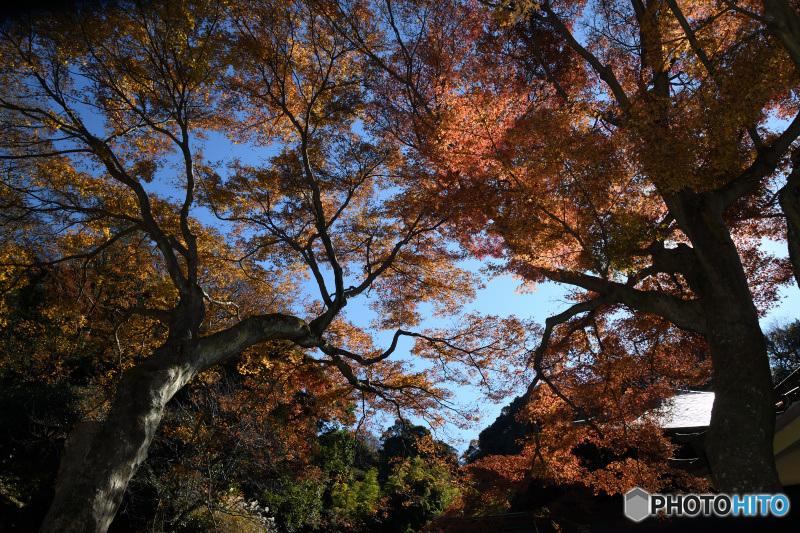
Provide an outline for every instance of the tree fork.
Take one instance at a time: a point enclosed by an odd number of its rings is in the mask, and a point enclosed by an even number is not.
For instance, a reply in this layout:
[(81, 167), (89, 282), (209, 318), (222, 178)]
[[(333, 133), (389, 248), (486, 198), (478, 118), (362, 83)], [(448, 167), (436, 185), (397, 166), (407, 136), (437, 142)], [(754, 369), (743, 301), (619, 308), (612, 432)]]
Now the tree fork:
[(781, 488), (773, 453), (775, 413), (772, 383), (766, 347), (755, 307), (738, 250), (722, 217), (722, 210), (717, 204), (717, 196), (684, 191), (667, 199), (670, 210), (692, 243), (702, 275), (696, 279), (693, 289), (698, 295), (707, 321), (705, 336), (709, 346), (714, 373), (714, 388), (715, 396), (709, 430), (705, 443), (710, 467), (721, 491), (734, 493), (779, 492)]

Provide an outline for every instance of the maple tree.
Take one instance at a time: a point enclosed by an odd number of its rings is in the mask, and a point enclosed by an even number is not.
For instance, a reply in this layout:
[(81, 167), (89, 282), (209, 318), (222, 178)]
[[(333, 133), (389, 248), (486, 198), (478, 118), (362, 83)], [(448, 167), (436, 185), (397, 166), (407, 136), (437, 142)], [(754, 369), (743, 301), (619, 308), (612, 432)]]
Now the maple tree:
[[(533, 2), (315, 0), (284, 2), (186, 1), (164, 5), (136, 1), (58, 17), (38, 16), (3, 24), (0, 30), (0, 120), (2, 124), (2, 318), (11, 317), (15, 340), (37, 338), (38, 321), (15, 322), (13, 293), (43, 267), (69, 269), (74, 301), (60, 301), (48, 311), (58, 350), (34, 350), (31, 376), (57, 375), (89, 326), (107, 399), (69, 434), (45, 531), (106, 530), (147, 452), (170, 399), (197, 376), (212, 380), (215, 366), (240, 356), (243, 374), (264, 367), (274, 378), (312, 367), (326, 377), (318, 399), (341, 410), (340, 399), (360, 397), (366, 408), (410, 409), (438, 420), (445, 393), (435, 382), (453, 364), (465, 360), (484, 381), (488, 372), (518, 381), (527, 375), (512, 365), (524, 356), (536, 375), (525, 396), (536, 436), (512, 463), (494, 464), (512, 487), (532, 471), (543, 479), (590, 479), (603, 490), (618, 491), (631, 482), (657, 487), (660, 463), (670, 452), (651, 427), (634, 423), (655, 399), (706, 376), (695, 363), (708, 350), (717, 397), (706, 445), (712, 470), (723, 491), (778, 491), (772, 451), (774, 411), (766, 348), (757, 317), (775, 301), (778, 286), (800, 272), (800, 174), (792, 150), (800, 133), (796, 91), (800, 60), (800, 25), (796, 4), (785, 0)], [(453, 238), (477, 258), (496, 257), (531, 286), (546, 279), (576, 287), (572, 305), (538, 328), (527, 322), (470, 316), (461, 332), (408, 333), (421, 319), (420, 303), (432, 302), (438, 315), (452, 314), (477, 287), (477, 277), (457, 268)], [(371, 292), (380, 329), (397, 329), (389, 349), (376, 349), (369, 333), (344, 320), (346, 301)], [(226, 138), (264, 154), (265, 160), (206, 161), (202, 150)], [(390, 358), (401, 335), (418, 339), (413, 353), (431, 359), (433, 369), (415, 372)], [(585, 442), (607, 451), (611, 459), (590, 470), (570, 453)], [(788, 241), (790, 260), (782, 262), (758, 249), (762, 237)], [(395, 474), (428, 490), (425, 470), (410, 460)], [(632, 478), (630, 447), (652, 452)], [(304, 299), (300, 285), (307, 273), (319, 294), (315, 301)], [(375, 484), (359, 479), (364, 501), (372, 501)], [(86, 265), (113, 256), (113, 267), (94, 271)], [(297, 443), (304, 432), (297, 428), (280, 439)], [(273, 341), (292, 343), (296, 349), (272, 351)], [(340, 507), (364, 510), (339, 493)], [(532, 335), (542, 335), (537, 349), (525, 348)], [(569, 413), (579, 413), (587, 424), (576, 428)], [(174, 439), (184, 439), (188, 426), (176, 425)], [(490, 501), (499, 502), (509, 494), (500, 486)], [(211, 445), (198, 458), (219, 453)]]
[[(79, 9), (68, 15), (26, 17), (0, 27), (0, 112), (2, 116), (3, 294), (9, 294), (36, 266), (72, 265), (78, 272), (76, 301), (104, 315), (105, 344), (117, 352), (107, 379), (109, 400), (71, 431), (63, 451), (54, 500), (42, 526), (42, 531), (106, 531), (130, 480), (146, 457), (168, 402), (195, 377), (240, 354), (254, 367), (280, 365), (274, 357), (314, 367), (328, 379), (326, 401), (361, 396), (367, 409), (405, 409), (442, 419), (438, 409), (446, 397), (429, 371), (412, 371), (390, 357), (405, 329), (420, 321), (419, 304), (432, 300), (442, 313), (450, 313), (475, 292), (476, 277), (454, 265), (461, 256), (441, 234), (445, 216), (433, 210), (419, 190), (404, 187), (411, 175), (424, 172), (393, 143), (368, 136), (362, 127), (368, 96), (364, 89), (373, 73), (356, 48), (338, 33), (314, 5), (303, 2), (255, 2), (243, 1), (125, 2), (97, 11)], [(346, 302), (369, 291), (380, 297), (373, 302), (383, 328), (397, 328), (393, 343), (385, 352), (375, 348), (369, 335), (342, 318)], [(266, 162), (230, 161), (227, 166), (204, 160), (203, 146), (227, 137), (256, 149), (271, 146)], [(104, 281), (80, 278), (86, 264), (117, 249), (113, 290), (94, 300)], [(318, 291), (317, 300), (305, 300), (298, 285), (307, 272)], [(263, 347), (274, 341), (287, 341), (302, 351), (271, 351)], [(63, 308), (65, 318), (92, 319), (84, 310)], [(209, 227), (211, 213), (225, 222), (222, 230)]]
[[(428, 516), (413, 511), (437, 496), (436, 488), (448, 483), (439, 473), (433, 490), (428, 491), (424, 482), (408, 489), (392, 471), (402, 468), (390, 458), (397, 450), (378, 453), (377, 440), (369, 441), (346, 426), (357, 420), (349, 396), (337, 394), (325, 374), (284, 343), (272, 344), (201, 374), (171, 399), (144, 463), (132, 479), (111, 530), (161, 531), (170, 530), (273, 531), (276, 525), (283, 530), (348, 531), (375, 530), (388, 522), (396, 526)], [(73, 423), (83, 417), (99, 417), (112, 393), (118, 354), (104, 324), (103, 311), (114, 311), (102, 294), (131, 288), (122, 280), (101, 271), (113, 263), (114, 250), (107, 250), (104, 259), (79, 266), (92, 282), (83, 287), (97, 306), (91, 308), (86, 298), (76, 298), (79, 284), (73, 284), (64, 262), (57, 269), (12, 292), (0, 336), (9, 352), (0, 372), (3, 427), (0, 443), (4, 452), (0, 496), (6, 530), (35, 530), (49, 505), (63, 439)], [(75, 318), (58, 307), (76, 305), (91, 316), (91, 327), (77, 333), (70, 327), (57, 327), (46, 317)], [(405, 478), (418, 479), (419, 467), (407, 468)], [(134, 318), (129, 319), (120, 336), (135, 328)], [(377, 480), (378, 467), (391, 479)]]
[(541, 365), (544, 373), (557, 387), (552, 388), (542, 384), (514, 402), (506, 418), (513, 417), (513, 421), (498, 419), (493, 435), (508, 428), (509, 437), (497, 437), (501, 442), (488, 442), (489, 435), (481, 434), (480, 447), (474, 449), (466, 470), (470, 488), (461, 504), (464, 512), (484, 514), (526, 509), (532, 501), (541, 507), (550, 487), (585, 488), (597, 494), (622, 494), (635, 485), (652, 492), (701, 491), (708, 488), (707, 482), (679, 469), (672, 461), (677, 447), (663, 432), (657, 407), (677, 389), (706, 385), (712, 370), (703, 341), (696, 335), (683, 333), (665, 320), (657, 317), (619, 317), (613, 308), (596, 312), (590, 327), (576, 335), (566, 335), (563, 329), (580, 328), (581, 317), (561, 325), (557, 340), (543, 358)]
[[(531, 285), (548, 280), (576, 288), (573, 305), (547, 320), (539, 347), (529, 359), (537, 374), (526, 395), (531, 399), (542, 382), (555, 391), (572, 386), (548, 375), (546, 360), (564, 336), (571, 337), (591, 328), (593, 320), (611, 306), (645, 324), (654, 315), (703, 340), (712, 359), (715, 402), (705, 446), (711, 469), (722, 491), (780, 491), (772, 450), (775, 409), (764, 337), (757, 319), (776, 299), (776, 289), (800, 272), (797, 257), (797, 140), (800, 130), (797, 95), (800, 22), (797, 3), (785, 0), (753, 1), (544, 1), (384, 2), (380, 14), (387, 36), (382, 49), (369, 44), (375, 28), (354, 18), (359, 2), (335, 2), (346, 21), (339, 26), (352, 42), (372, 55), (384, 75), (380, 86), (387, 96), (372, 111), (386, 135), (404, 144), (436, 176), (420, 183), (440, 211), (450, 213), (449, 229), (478, 258), (504, 258), (503, 271), (515, 273)], [(790, 262), (774, 257), (759, 248), (764, 237), (788, 242)], [(559, 399), (586, 413), (592, 400), (559, 392)]]

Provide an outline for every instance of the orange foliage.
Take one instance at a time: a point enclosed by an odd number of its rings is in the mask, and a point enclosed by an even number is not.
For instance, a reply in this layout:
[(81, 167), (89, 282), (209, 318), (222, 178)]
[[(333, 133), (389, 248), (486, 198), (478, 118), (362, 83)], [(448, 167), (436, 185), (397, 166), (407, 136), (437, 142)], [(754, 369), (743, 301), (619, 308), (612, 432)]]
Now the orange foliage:
[[(725, 394), (730, 411), (712, 417), (710, 463), (719, 479), (734, 479), (743, 471), (727, 458), (747, 455), (746, 446), (758, 447), (765, 479), (722, 482), (723, 487), (777, 485), (768, 438), (725, 453), (718, 450), (737, 440), (723, 417), (748, 426), (747, 434), (769, 434), (768, 414), (773, 410), (766, 352), (757, 317), (777, 301), (776, 289), (790, 281), (790, 264), (759, 249), (762, 238), (785, 239), (784, 214), (776, 201), (800, 133), (797, 92), (797, 41), (785, 28), (794, 27), (797, 5), (782, 0), (736, 4), (690, 0), (585, 2), (556, 0), (541, 2), (453, 2), (435, 6), (409, 1), (394, 10), (392, 53), (381, 66), (388, 97), (374, 101), (371, 111), (383, 134), (403, 142), (428, 169), (430, 178), (416, 181), (440, 212), (448, 212), (449, 233), (480, 259), (489, 256), (504, 261), (497, 270), (518, 274), (530, 285), (549, 280), (577, 288), (571, 307), (548, 318), (541, 347), (529, 354), (536, 381), (560, 392), (557, 399), (533, 408), (571, 425), (569, 410), (599, 426), (626, 428), (655, 400), (667, 396), (677, 383), (699, 383), (694, 367), (713, 363), (718, 394)], [(549, 444), (549, 454), (567, 454), (590, 436), (571, 427)], [(600, 490), (616, 490), (635, 479), (620, 480), (629, 457), (595, 479)], [(550, 476), (591, 479), (583, 469), (565, 455)], [(613, 311), (622, 314), (614, 336), (591, 324)], [(638, 468), (643, 484), (658, 484), (654, 469)], [(648, 328), (668, 339), (667, 349), (653, 343)], [(434, 43), (444, 54), (407, 52)], [(624, 446), (612, 440), (601, 444), (620, 455)], [(556, 415), (549, 404), (570, 401)], [(595, 328), (595, 340), (581, 330)], [(656, 445), (663, 459), (669, 452)], [(608, 429), (609, 438), (622, 429)]]

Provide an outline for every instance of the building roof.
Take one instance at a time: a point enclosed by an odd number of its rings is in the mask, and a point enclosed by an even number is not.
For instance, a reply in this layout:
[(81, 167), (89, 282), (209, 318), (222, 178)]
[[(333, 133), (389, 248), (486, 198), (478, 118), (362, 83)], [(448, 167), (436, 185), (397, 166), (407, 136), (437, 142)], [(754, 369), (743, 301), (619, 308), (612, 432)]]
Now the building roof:
[(714, 398), (714, 392), (679, 391), (676, 395), (663, 401), (661, 405), (654, 412), (661, 426), (665, 429), (692, 428), (705, 427), (709, 425)]

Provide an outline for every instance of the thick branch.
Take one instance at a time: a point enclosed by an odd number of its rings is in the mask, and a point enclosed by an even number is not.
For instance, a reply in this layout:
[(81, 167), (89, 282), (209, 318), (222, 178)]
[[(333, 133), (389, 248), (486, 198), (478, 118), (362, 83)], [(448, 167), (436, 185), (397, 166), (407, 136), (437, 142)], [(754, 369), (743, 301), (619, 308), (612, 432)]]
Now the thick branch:
[(798, 113), (784, 132), (767, 147), (760, 150), (755, 160), (744, 172), (721, 188), (711, 193), (716, 196), (719, 201), (719, 208), (723, 211), (737, 200), (757, 187), (762, 179), (775, 171), (781, 159), (800, 135), (800, 113)]
[(277, 313), (251, 316), (220, 332), (198, 339), (192, 352), (193, 362), (202, 371), (237, 355), (247, 348), (255, 344), (273, 340), (288, 340), (302, 347), (310, 348), (322, 346), (322, 340), (312, 334), (308, 325), (301, 319), (293, 316)]
[(50, 261), (36, 262), (32, 264), (24, 263), (2, 263), (0, 266), (31, 267), (48, 266), (76, 259), (90, 259), (96, 256), (106, 249), (113, 245), (116, 241), (141, 229), (137, 226), (133, 226), (116, 233), (107, 240), (88, 252), (61, 257), (55, 260)]
[(542, 10), (547, 14), (546, 21), (553, 25), (557, 32), (566, 40), (568, 45), (587, 62), (603, 81), (607, 84), (613, 95), (623, 112), (627, 114), (630, 107), (630, 101), (628, 97), (610, 66), (602, 64), (598, 58), (588, 50), (580, 44), (569, 29), (552, 9), (548, 4), (542, 5)]
[(762, 0), (762, 4), (764, 8), (763, 18), (772, 33), (778, 37), (787, 49), (788, 53), (796, 68), (799, 75), (800, 73), (800, 20), (795, 10), (787, 0)]
[(581, 313), (592, 312), (604, 305), (612, 303), (612, 299), (603, 296), (575, 304), (563, 312), (546, 319), (545, 327), (540, 344), (534, 352), (532, 362), (536, 375), (523, 396), (525, 401), (529, 400), (540, 380), (545, 382), (555, 394), (571, 407), (578, 414), (584, 417), (588, 424), (602, 439), (602, 432), (591, 420), (587, 413), (559, 390), (555, 385), (545, 374), (542, 367), (543, 357), (548, 348), (552, 330), (558, 325)]
[(581, 273), (557, 270), (540, 269), (539, 271), (550, 280), (577, 286), (592, 291), (609, 298), (609, 301), (623, 304), (635, 310), (658, 315), (670, 321), (679, 328), (705, 335), (706, 322), (698, 300), (685, 300), (657, 291), (642, 291), (625, 284), (611, 281)]

